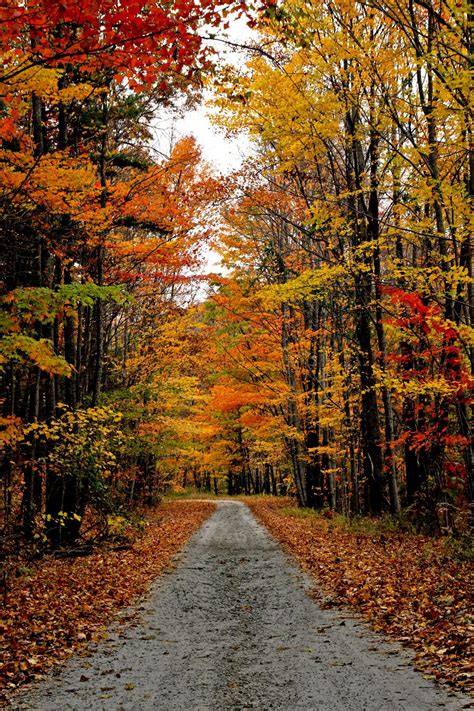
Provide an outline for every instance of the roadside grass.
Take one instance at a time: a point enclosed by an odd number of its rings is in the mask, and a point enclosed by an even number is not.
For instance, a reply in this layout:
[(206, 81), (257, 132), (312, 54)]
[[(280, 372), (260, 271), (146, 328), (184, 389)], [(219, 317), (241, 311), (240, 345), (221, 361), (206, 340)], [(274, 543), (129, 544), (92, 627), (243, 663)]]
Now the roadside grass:
[(239, 497), (242, 501), (250, 503), (255, 502), (268, 503), (271, 507), (276, 505), (281, 514), (299, 520), (305, 520), (319, 522), (327, 526), (328, 530), (339, 529), (362, 536), (376, 537), (391, 536), (404, 536), (421, 537), (426, 549), (430, 549), (430, 541), (435, 542), (435, 546), (440, 553), (444, 550), (446, 558), (461, 561), (474, 561), (474, 539), (470, 531), (463, 532), (457, 535), (453, 534), (439, 537), (421, 536), (410, 521), (405, 515), (396, 518), (388, 514), (380, 517), (358, 516), (347, 517), (327, 509), (320, 511), (308, 508), (298, 507), (293, 499), (286, 497), (277, 498), (266, 495), (258, 495), (247, 497)]
[(354, 516), (350, 518), (334, 512), (328, 509), (324, 509), (321, 511), (305, 508), (300, 508), (293, 506), (288, 507), (284, 506), (281, 510), (283, 514), (299, 519), (306, 519), (318, 521), (327, 521), (328, 528), (341, 528), (361, 535), (376, 536), (398, 533), (416, 533), (411, 525), (400, 519), (396, 519), (389, 515), (376, 518), (365, 516)]
[(200, 491), (193, 487), (188, 487), (181, 489), (172, 491), (168, 491), (162, 494), (162, 501), (168, 501), (191, 500), (202, 499), (217, 500), (220, 498), (228, 498), (222, 495), (217, 495), (213, 492), (205, 491)]

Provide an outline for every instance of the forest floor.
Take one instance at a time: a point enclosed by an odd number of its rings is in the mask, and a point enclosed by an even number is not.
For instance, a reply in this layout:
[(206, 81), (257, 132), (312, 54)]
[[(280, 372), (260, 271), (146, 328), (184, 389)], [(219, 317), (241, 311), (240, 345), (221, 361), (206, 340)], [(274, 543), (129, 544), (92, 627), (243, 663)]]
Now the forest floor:
[[(252, 708), (289, 710), (302, 709), (379, 711), (390, 709), (426, 711), (438, 708), (456, 710), (469, 707), (468, 697), (440, 687), (412, 668), (411, 656), (398, 645), (373, 632), (364, 623), (339, 610), (322, 608), (308, 593), (315, 583), (296, 566), (245, 505), (237, 501), (219, 501), (215, 512), (191, 539), (169, 574), (161, 577), (138, 607), (126, 609), (106, 638), (94, 644), (81, 656), (75, 656), (28, 691), (15, 697), (14, 709), (119, 711), (162, 709), (241, 709)], [(190, 502), (174, 503), (185, 511)], [(140, 568), (130, 574), (141, 575)]]
[(13, 578), (0, 615), (0, 706), (17, 689), (29, 682), (41, 679), (45, 670), (76, 652), (80, 653), (90, 641), (99, 638), (104, 632), (105, 626), (118, 611), (146, 592), (152, 581), (169, 566), (174, 555), (215, 508), (212, 503), (171, 501), (159, 505), (147, 518), (148, 525), (127, 550), (114, 550), (109, 546), (100, 546), (88, 557), (60, 559), (49, 556), (20, 569), (21, 575)]
[(447, 683), (458, 689), (474, 691), (474, 660), (472, 647), (474, 627), (474, 569), (471, 561), (464, 558), (468, 551), (452, 549), (453, 540), (426, 537), (387, 528), (379, 521), (364, 519), (351, 524), (341, 517), (295, 508), (291, 499), (283, 500), (270, 497), (248, 497), (246, 502), (257, 517), (312, 576), (319, 583), (312, 592), (324, 607), (350, 607), (363, 615), (371, 623), (372, 629), (388, 634), (415, 651), (414, 664), (426, 677)]

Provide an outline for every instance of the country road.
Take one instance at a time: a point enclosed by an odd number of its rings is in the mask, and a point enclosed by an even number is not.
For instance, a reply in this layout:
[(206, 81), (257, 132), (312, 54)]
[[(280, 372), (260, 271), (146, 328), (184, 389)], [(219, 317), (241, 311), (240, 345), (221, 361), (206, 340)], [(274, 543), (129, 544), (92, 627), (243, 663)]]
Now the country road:
[(190, 709), (260, 709), (350, 711), (462, 709), (469, 700), (440, 689), (413, 669), (406, 651), (374, 634), (364, 624), (338, 612), (323, 610), (304, 592), (310, 583), (241, 502), (218, 502), (217, 509), (179, 556), (176, 567), (157, 582), (140, 608), (138, 617), (110, 634), (89, 657), (76, 657), (14, 702), (15, 709), (56, 710), (126, 711)]

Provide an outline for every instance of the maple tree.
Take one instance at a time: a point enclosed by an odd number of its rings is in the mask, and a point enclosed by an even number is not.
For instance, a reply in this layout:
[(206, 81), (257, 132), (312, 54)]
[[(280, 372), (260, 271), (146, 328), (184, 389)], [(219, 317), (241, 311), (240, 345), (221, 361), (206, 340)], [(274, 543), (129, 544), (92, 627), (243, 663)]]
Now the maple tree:
[[(223, 67), (216, 77), (215, 119), (232, 134), (245, 130), (256, 148), (255, 158), (228, 179), (217, 179), (200, 161), (199, 150), (190, 138), (179, 142), (167, 158), (156, 158), (149, 148), (153, 112), (185, 93), (192, 98), (209, 68), (209, 51), (200, 38), (200, 27), (219, 23), (231, 7), (221, 3), (178, 4), (165, 10), (156, 4), (100, 2), (84, 9), (77, 3), (14, 5), (3, 9), (1, 151), (3, 224), (14, 249), (4, 249), (3, 386), (5, 511), (11, 512), (14, 483), (23, 477), (21, 508), (24, 535), (31, 537), (40, 512), (57, 520), (49, 539), (72, 541), (79, 532), (81, 475), (69, 477), (50, 464), (58, 459), (54, 430), (66, 416), (80, 428), (81, 418), (110, 406), (123, 412), (117, 470), (104, 476), (117, 497), (155, 499), (161, 482), (172, 479), (220, 488), (224, 478), (229, 492), (294, 491), (302, 505), (359, 513), (400, 512), (404, 505), (417, 507), (435, 529), (460, 526), (472, 497), (471, 387), (472, 383), (472, 252), (469, 225), (470, 184), (466, 7), (461, 5), (438, 12), (432, 5), (329, 1), (316, 7), (299, 0), (266, 6), (253, 22), (260, 34), (245, 68)], [(232, 273), (211, 286), (212, 295), (202, 307), (192, 307), (193, 273), (200, 264), (204, 240), (211, 240)], [(57, 518), (71, 496), (67, 520)]]

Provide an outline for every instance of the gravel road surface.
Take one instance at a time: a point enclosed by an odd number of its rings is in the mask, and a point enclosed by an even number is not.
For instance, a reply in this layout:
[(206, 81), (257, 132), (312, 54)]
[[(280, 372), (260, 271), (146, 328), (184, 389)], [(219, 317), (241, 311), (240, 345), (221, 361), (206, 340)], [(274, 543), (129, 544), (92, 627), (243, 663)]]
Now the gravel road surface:
[(333, 610), (323, 610), (304, 592), (311, 584), (241, 502), (220, 502), (216, 511), (192, 539), (178, 558), (176, 568), (157, 581), (150, 595), (138, 610), (138, 617), (118, 627), (87, 657), (75, 657), (16, 702), (15, 709), (117, 711), (196, 709), (211, 710), (258, 709), (352, 711), (463, 709), (469, 700), (438, 688), (411, 667), (409, 654), (369, 631), (365, 624)]

